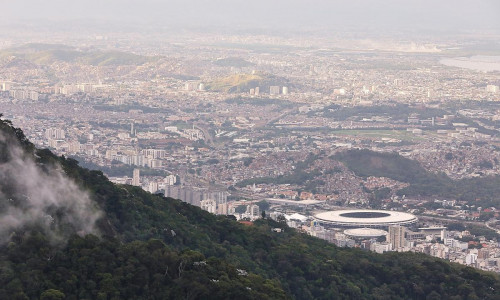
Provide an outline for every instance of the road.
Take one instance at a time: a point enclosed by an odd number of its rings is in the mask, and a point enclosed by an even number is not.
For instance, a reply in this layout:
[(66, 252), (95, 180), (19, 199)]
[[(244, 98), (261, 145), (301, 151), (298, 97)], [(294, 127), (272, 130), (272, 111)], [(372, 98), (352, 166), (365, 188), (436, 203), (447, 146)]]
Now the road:
[(285, 111), (278, 116), (275, 117), (268, 120), (263, 120), (259, 122), (256, 122), (254, 128), (259, 128), (264, 127), (284, 117), (294, 111), (296, 109), (290, 109)]
[(204, 135), (205, 139), (208, 143), (209, 144), (213, 145), (214, 144), (214, 140), (213, 137), (206, 128), (207, 123), (194, 123), (194, 127), (199, 130), (202, 131), (203, 135)]
[[(490, 223), (492, 222), (486, 222), (485, 224), (487, 228), (488, 228), (495, 231), (499, 234), (500, 234), (500, 230), (493, 227), (491, 227)], [(498, 220), (493, 221), (495, 222)]]

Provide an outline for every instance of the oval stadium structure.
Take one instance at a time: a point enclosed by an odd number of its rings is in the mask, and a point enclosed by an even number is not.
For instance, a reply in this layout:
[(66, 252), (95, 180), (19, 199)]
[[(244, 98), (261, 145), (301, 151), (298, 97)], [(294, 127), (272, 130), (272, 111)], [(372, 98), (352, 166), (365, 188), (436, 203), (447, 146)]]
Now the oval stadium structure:
[(377, 210), (339, 210), (337, 211), (329, 211), (316, 214), (314, 217), (321, 225), (334, 227), (353, 228), (367, 227), (378, 228), (385, 228), (396, 225), (404, 226), (408, 226), (417, 222), (418, 221), (417, 217), (409, 213), (393, 211)]

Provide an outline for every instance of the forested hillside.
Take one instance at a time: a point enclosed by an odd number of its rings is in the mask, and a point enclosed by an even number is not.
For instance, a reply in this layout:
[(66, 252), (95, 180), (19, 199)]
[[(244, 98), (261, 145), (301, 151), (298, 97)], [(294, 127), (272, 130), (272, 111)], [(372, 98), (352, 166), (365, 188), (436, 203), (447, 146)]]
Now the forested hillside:
[[(10, 175), (4, 171), (24, 164), (28, 166), (16, 174), (44, 177), (34, 183), (33, 188), (39, 193), (27, 194), (17, 189), (15, 181), (24, 178), (10, 178), (11, 185), (0, 184), (0, 243), (0, 299), (267, 299), (500, 299), (500, 278), (495, 274), (484, 272), (420, 254), (404, 253), (389, 253), (380, 255), (356, 249), (338, 248), (324, 241), (299, 233), (283, 224), (268, 220), (259, 220), (252, 226), (245, 226), (224, 216), (215, 216), (183, 202), (150, 194), (136, 187), (111, 184), (100, 171), (92, 171), (79, 167), (75, 160), (56, 156), (47, 150), (36, 150), (23, 134), (5, 121), (0, 121), (0, 175), (7, 180)], [(76, 183), (74, 188), (61, 190), (69, 193), (62, 199), (44, 202), (36, 201), (50, 195), (40, 184), (53, 182), (58, 173)], [(31, 221), (26, 217), (23, 223), (13, 222), (9, 214), (13, 211), (23, 216), (34, 216)], [(281, 233), (271, 231), (275, 226), (284, 229)], [(80, 210), (74, 208), (74, 201), (80, 201)], [(86, 211), (85, 216), (78, 215), (81, 210)], [(86, 219), (94, 224), (83, 224)]]
[(425, 197), (434, 196), (467, 201), (471, 204), (486, 207), (498, 207), (500, 203), (497, 196), (500, 192), (500, 176), (491, 176), (479, 178), (469, 178), (455, 181), (449, 178), (446, 174), (442, 173), (436, 174), (426, 170), (416, 161), (403, 157), (396, 153), (381, 153), (365, 149), (361, 150), (351, 150), (337, 154), (331, 158), (344, 162), (356, 175), (363, 177), (375, 176), (382, 177), (386, 177), (403, 182), (410, 183), (410, 186), (399, 191), (397, 194), (411, 196), (423, 196)]

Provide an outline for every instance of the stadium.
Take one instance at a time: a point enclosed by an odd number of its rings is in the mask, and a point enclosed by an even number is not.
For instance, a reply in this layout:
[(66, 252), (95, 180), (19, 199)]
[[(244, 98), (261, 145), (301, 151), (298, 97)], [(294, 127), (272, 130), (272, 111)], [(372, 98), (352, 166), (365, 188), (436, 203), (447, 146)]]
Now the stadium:
[(364, 228), (368, 227), (373, 228), (385, 228), (396, 225), (407, 226), (414, 224), (418, 221), (417, 217), (409, 213), (395, 211), (377, 210), (339, 210), (337, 211), (329, 211), (316, 214), (314, 217), (321, 225), (329, 227), (354, 228)]

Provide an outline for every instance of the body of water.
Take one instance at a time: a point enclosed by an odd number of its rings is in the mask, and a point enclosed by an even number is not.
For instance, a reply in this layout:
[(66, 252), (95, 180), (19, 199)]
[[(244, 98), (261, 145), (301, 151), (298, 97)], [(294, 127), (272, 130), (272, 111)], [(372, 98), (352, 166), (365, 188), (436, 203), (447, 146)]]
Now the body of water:
[(489, 72), (496, 71), (500, 71), (500, 56), (484, 56), (476, 55), (478, 56), (467, 57), (445, 58), (439, 61), (441, 62), (439, 63), (449, 66), (457, 67), (475, 70)]

